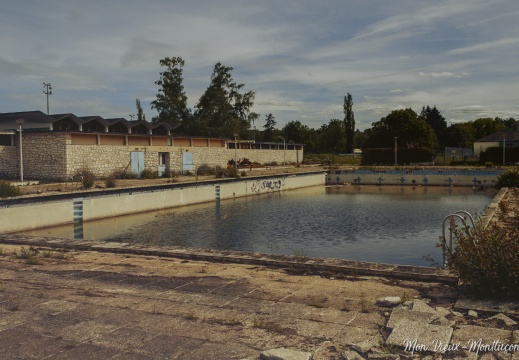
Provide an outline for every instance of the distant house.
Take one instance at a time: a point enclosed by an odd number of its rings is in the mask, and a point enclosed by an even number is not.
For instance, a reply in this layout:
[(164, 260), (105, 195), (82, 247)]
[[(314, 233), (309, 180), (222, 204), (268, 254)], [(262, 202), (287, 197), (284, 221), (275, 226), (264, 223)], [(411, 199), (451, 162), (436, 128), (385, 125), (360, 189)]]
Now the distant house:
[(487, 148), (494, 147), (501, 147), (506, 146), (506, 148), (519, 147), (519, 131), (515, 130), (504, 130), (484, 137), (475, 141), (474, 144), (474, 154), (477, 155), (486, 151)]

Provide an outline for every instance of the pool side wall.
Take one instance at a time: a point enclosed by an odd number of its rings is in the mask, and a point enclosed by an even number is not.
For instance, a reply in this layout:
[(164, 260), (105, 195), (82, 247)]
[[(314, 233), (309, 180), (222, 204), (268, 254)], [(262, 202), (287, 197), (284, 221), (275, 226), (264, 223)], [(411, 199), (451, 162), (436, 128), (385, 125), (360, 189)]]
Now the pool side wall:
[(341, 184), (362, 185), (390, 185), (415, 186), (494, 186), (497, 180), (497, 175), (501, 172), (489, 171), (482, 171), (436, 172), (428, 171), (424, 172), (420, 171), (390, 171), (386, 172), (360, 171), (329, 170), (327, 176), (327, 185)]
[(284, 176), (249, 178), (231, 181), (215, 181), (198, 185), (194, 184), (172, 188), (157, 188), (149, 189), (143, 188), (123, 190), (115, 194), (103, 193), (96, 196), (82, 197), (78, 193), (76, 199), (67, 196), (62, 199), (54, 197), (51, 202), (42, 197), (34, 197), (30, 202), (21, 204), (7, 205), (0, 208), (0, 233), (6, 233), (74, 223), (74, 203), (76, 203), (76, 221), (78, 217), (78, 203), (82, 209), (81, 221), (88, 221), (145, 212), (196, 204), (217, 201), (218, 197), (222, 200), (314, 186), (324, 185), (326, 180), (325, 173), (313, 173)]

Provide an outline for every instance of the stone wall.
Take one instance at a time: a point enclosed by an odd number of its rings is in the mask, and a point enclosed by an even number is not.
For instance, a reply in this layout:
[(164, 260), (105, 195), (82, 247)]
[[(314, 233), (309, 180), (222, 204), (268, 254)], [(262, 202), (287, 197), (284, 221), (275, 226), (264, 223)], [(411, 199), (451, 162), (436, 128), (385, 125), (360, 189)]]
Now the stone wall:
[(96, 176), (105, 177), (112, 175), (116, 171), (130, 171), (130, 152), (135, 150), (127, 146), (113, 145), (67, 145), (67, 176), (71, 177), (82, 170), (88, 170), (93, 172)]
[(19, 148), (16, 146), (0, 146), (0, 178), (19, 178)]
[[(64, 179), (66, 175), (67, 160), (66, 151), (66, 145), (70, 140), (70, 133), (48, 133), (27, 133), (23, 135), (23, 145), (24, 177), (31, 179)], [(17, 139), (16, 144), (17, 151), (19, 145)]]
[[(142, 146), (138, 147), (127, 145), (100, 145), (72, 144), (71, 133), (59, 133), (48, 132), (44, 133), (27, 133), (23, 135), (24, 176), (30, 179), (40, 179), (65, 180), (70, 178), (82, 170), (89, 170), (99, 177), (108, 177), (116, 171), (131, 171), (131, 151), (140, 151), (144, 152), (144, 168), (154, 171), (158, 170), (159, 162), (159, 153), (166, 153), (166, 169), (179, 173), (183, 171), (182, 153), (187, 151), (192, 153), (193, 165), (194, 170), (203, 165), (226, 167), (227, 163), (236, 156), (240, 160), (246, 158), (253, 162), (262, 164), (275, 162), (279, 164), (300, 162), (303, 157), (303, 150), (282, 150), (229, 149), (221, 147), (210, 147)], [(5, 173), (8, 177), (16, 178), (19, 173), (18, 141), (16, 138), (14, 146), (0, 146), (0, 174)]]

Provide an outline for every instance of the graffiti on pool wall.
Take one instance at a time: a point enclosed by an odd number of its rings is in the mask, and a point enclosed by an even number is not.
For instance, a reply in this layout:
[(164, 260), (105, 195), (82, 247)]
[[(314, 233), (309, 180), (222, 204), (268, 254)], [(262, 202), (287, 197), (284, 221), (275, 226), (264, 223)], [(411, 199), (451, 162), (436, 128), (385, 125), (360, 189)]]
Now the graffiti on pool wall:
[(277, 180), (259, 180), (254, 182), (251, 186), (251, 191), (254, 192), (271, 191), (280, 190), (285, 184), (284, 180), (283, 179), (279, 179)]

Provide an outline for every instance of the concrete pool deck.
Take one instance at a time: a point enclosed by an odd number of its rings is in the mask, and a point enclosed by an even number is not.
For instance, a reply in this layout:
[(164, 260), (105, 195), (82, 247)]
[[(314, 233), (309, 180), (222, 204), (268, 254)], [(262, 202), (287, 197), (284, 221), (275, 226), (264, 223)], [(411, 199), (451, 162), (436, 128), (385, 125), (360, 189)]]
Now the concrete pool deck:
[[(167, 255), (162, 248), (145, 247), (9, 235), (0, 235), (0, 359), (34, 358), (41, 359), (334, 359), (375, 358), (379, 359), (420, 358), (427, 355), (431, 358), (497, 358), (516, 359), (519, 355), (496, 350), (481, 351), (486, 344), (519, 344), (518, 303), (479, 302), (460, 296), (454, 286), (446, 284), (453, 278), (434, 269), (360, 263), (346, 270), (345, 264), (326, 259), (309, 259), (187, 250)], [(26, 255), (36, 248), (33, 258)], [(391, 273), (370, 273), (377, 270)]]

